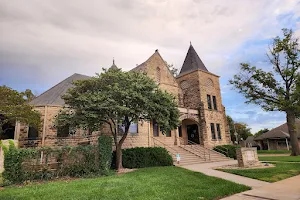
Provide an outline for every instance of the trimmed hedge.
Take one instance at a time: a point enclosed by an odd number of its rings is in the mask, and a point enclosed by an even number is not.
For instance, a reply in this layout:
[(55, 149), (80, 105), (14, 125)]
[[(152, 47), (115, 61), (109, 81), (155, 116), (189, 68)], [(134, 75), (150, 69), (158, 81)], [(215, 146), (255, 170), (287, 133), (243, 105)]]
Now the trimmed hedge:
[[(227, 156), (228, 157), (235, 159), (237, 158), (236, 153), (236, 149), (239, 148), (240, 148), (240, 146), (228, 145), (220, 145), (215, 147), (212, 149)], [(226, 152), (228, 153), (225, 153)]]
[[(135, 147), (137, 148), (123, 149), (122, 152), (122, 161), (123, 167), (128, 168), (141, 168), (159, 166), (172, 166), (173, 164), (173, 160), (165, 148), (159, 147)], [(114, 156), (112, 168), (115, 168), (115, 153), (114, 151)]]

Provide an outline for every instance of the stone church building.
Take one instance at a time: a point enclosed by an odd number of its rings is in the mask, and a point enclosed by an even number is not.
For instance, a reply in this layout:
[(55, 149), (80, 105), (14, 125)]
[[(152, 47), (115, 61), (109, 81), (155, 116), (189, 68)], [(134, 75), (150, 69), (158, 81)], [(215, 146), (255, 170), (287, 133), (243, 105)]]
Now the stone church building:
[[(225, 109), (222, 103), (221, 91), (220, 90), (219, 76), (210, 72), (201, 60), (192, 45), (190, 45), (183, 64), (179, 74), (175, 78), (166, 63), (157, 50), (143, 63), (132, 69), (134, 71), (146, 73), (150, 78), (154, 79), (160, 88), (174, 95), (178, 101), (178, 108), (180, 112), (180, 125), (177, 129), (163, 135), (155, 121), (141, 121), (131, 126), (129, 134), (124, 144), (124, 148), (140, 146), (154, 146), (155, 144), (163, 146), (198, 145), (208, 149), (214, 148), (214, 146), (231, 143), (230, 139), (229, 128), (226, 119)], [(54, 125), (54, 118), (62, 108), (64, 106), (64, 102), (61, 98), (69, 88), (73, 87), (72, 82), (78, 80), (87, 79), (91, 77), (79, 74), (74, 74), (43, 93), (30, 102), (34, 109), (40, 112), (43, 124), (40, 131), (26, 125), (17, 123), (15, 129), (15, 140), (19, 140), (19, 147), (33, 147), (50, 146), (55, 147), (67, 145), (73, 146), (96, 143), (98, 137), (105, 129), (98, 132), (94, 132), (90, 135), (85, 130), (72, 130), (68, 127), (57, 129)], [(112, 67), (116, 67), (114, 63)]]

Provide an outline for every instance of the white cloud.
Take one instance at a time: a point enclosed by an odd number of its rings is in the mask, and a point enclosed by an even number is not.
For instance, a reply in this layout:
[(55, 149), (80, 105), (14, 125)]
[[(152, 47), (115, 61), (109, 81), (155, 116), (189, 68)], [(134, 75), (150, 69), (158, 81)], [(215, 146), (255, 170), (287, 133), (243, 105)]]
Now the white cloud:
[[(239, 1), (209, 0), (126, 0), (86, 1), (80, 0), (64, 1), (54, 0), (50, 1), (30, 0), (14, 0), (8, 1), (0, 0), (0, 85), (6, 84), (17, 89), (31, 88), (40, 92), (53, 85), (75, 72), (90, 75), (100, 71), (102, 67), (109, 67), (112, 63), (112, 58), (115, 57), (117, 65), (126, 71), (145, 61), (157, 48), (168, 63), (172, 63), (179, 69), (183, 62), (190, 40), (209, 70), (224, 77), (234, 74), (239, 63), (265, 52), (265, 44), (261, 45), (243, 46), (248, 41), (257, 41), (271, 38), (279, 34), (283, 25), (279, 19), (282, 15), (293, 13), (292, 20), (300, 18), (300, 4), (293, 0), (262, 0), (258, 1), (248, 0)], [(300, 37), (300, 25), (298, 21), (295, 28)], [(224, 89), (224, 96), (234, 94)], [(241, 118), (246, 117), (240, 113)]]

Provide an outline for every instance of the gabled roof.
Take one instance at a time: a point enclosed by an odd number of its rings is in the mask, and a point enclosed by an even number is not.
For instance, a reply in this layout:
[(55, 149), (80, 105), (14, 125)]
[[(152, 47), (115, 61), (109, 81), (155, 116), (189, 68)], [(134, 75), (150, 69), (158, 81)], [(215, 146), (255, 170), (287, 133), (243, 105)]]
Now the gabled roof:
[(245, 141), (246, 145), (247, 144), (251, 143), (253, 145), (257, 145), (257, 144), (254, 140), (254, 136), (248, 136), (246, 140)]
[(90, 77), (88, 76), (75, 73), (75, 74), (72, 75), (59, 83), (51, 88), (32, 100), (29, 104), (37, 106), (40, 105), (64, 105), (64, 101), (60, 98), (68, 91), (68, 89), (74, 86), (72, 83), (73, 83), (73, 81), (89, 79)]
[[(254, 139), (254, 140), (258, 140), (271, 139), (290, 138), (290, 136), (288, 132), (288, 128), (287, 123), (285, 123), (281, 125), (259, 136)], [(300, 120), (296, 119), (296, 130), (298, 133), (298, 138), (300, 138)]]
[(179, 75), (190, 72), (198, 70), (208, 71), (204, 64), (200, 58), (191, 43), (186, 56), (182, 67), (180, 71)]
[(160, 59), (166, 66), (165, 62), (159, 53), (157, 49), (156, 49), (154, 53), (154, 54), (151, 55), (146, 61), (132, 69), (130, 71), (142, 72), (146, 72), (147, 66), (150, 61), (151, 63), (151, 60), (156, 59)]

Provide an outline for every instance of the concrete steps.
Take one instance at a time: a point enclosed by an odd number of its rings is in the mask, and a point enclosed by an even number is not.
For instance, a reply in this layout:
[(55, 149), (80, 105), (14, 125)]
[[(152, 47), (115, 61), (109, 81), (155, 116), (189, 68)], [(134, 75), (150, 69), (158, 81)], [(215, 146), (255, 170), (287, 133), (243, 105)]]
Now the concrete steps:
[(189, 165), (194, 164), (205, 163), (212, 162), (227, 161), (232, 159), (228, 158), (222, 154), (219, 153), (205, 148), (200, 145), (186, 145), (184, 146), (179, 146), (165, 147), (168, 151), (173, 153), (172, 154), (173, 160), (175, 165), (178, 165), (176, 162), (176, 153), (179, 153), (181, 159), (179, 165)]

